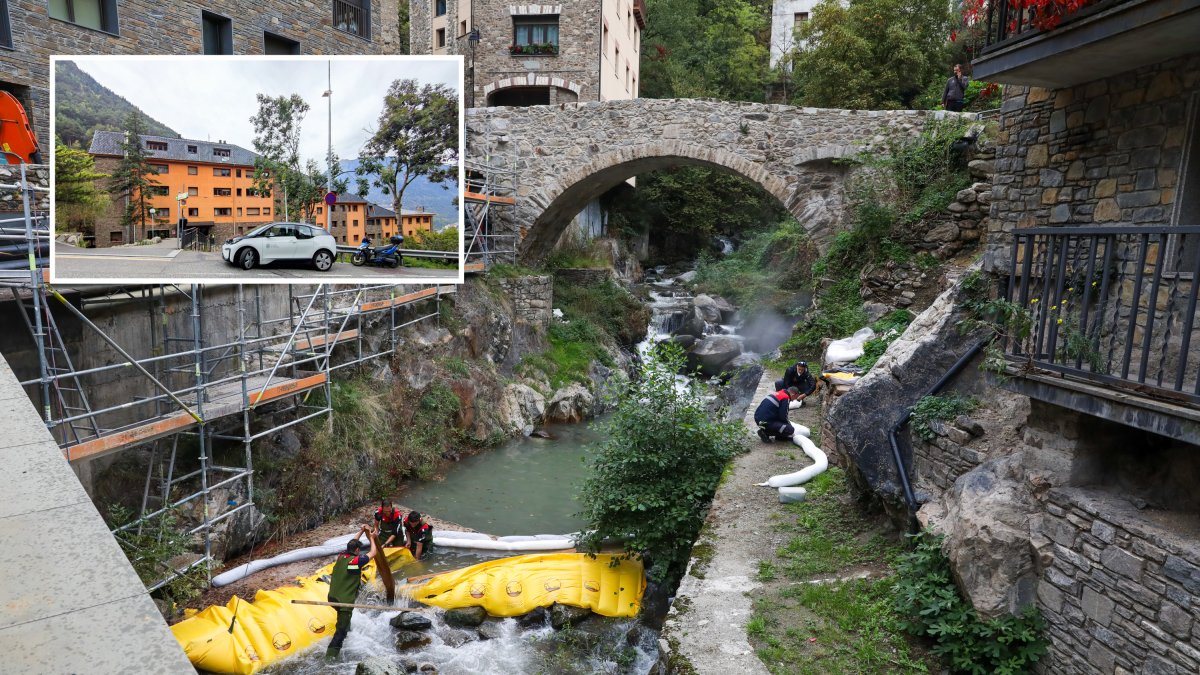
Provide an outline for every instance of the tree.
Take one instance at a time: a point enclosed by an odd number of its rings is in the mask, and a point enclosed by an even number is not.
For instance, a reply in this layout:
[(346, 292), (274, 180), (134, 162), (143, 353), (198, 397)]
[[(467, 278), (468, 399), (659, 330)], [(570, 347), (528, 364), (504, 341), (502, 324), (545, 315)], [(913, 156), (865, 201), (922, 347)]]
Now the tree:
[(55, 226), (58, 231), (81, 231), (87, 234), (93, 234), (95, 218), (106, 209), (109, 203), (109, 197), (97, 189), (96, 180), (109, 178), (108, 174), (99, 173), (95, 170), (94, 157), (78, 147), (69, 147), (56, 137), (55, 158)]
[[(289, 218), (291, 213), (301, 213), (305, 206), (304, 198), (311, 204), (311, 190), (305, 190), (303, 185), (307, 176), (300, 170), (299, 145), (302, 122), (311, 107), (297, 94), (275, 97), (257, 94), (259, 112), (249, 120), (254, 124), (255, 136), (253, 144), (256, 153), (254, 178), (255, 190), (271, 192), (276, 182), (283, 190), (282, 202), (285, 220)], [(296, 194), (297, 188), (306, 194)]]
[(126, 200), (126, 209), (119, 223), (125, 228), (128, 241), (136, 241), (144, 238), (149, 206), (148, 201), (148, 193), (151, 187), (160, 185), (153, 177), (159, 173), (150, 163), (150, 159), (142, 143), (142, 137), (145, 133), (145, 123), (141, 113), (135, 109), (126, 116), (124, 124), (125, 139), (122, 143), (123, 156), (109, 181), (109, 191)]
[(945, 68), (953, 19), (950, 4), (940, 0), (857, 0), (844, 7), (839, 0), (823, 0), (813, 9), (812, 16), (798, 34), (804, 45), (794, 56), (795, 103), (812, 106), (857, 109), (890, 109), (911, 107), (931, 81), (949, 76)]
[(421, 230), (416, 232), (413, 237), (405, 242), (407, 248), (419, 250), (450, 251), (458, 251), (459, 245), (459, 236), (457, 227), (450, 226), (440, 231), (432, 230)]
[(356, 170), (360, 196), (366, 197), (371, 183), (393, 198), (392, 210), (399, 216), (402, 212), (403, 195), (408, 186), (419, 176), (427, 176), (432, 183), (448, 183), (442, 186), (449, 190), (449, 181), (457, 176), (456, 165), (458, 161), (459, 125), (458, 95), (447, 85), (420, 85), (413, 79), (399, 79), (392, 83), (386, 95), (377, 130), (367, 142)]
[(691, 546), (699, 532), (723, 470), (734, 454), (740, 451), (744, 431), (739, 423), (716, 422), (702, 399), (695, 383), (682, 389), (677, 387), (676, 374), (684, 363), (681, 350), (668, 344), (644, 364), (639, 380), (631, 381), (620, 394), (618, 406), (609, 422), (602, 426), (606, 436), (592, 462), (592, 472), (581, 491), (582, 515), (590, 525), (577, 544), (584, 550), (596, 551), (605, 539), (623, 538), (626, 552), (649, 557), (651, 578), (660, 583), (681, 576), (689, 557)]

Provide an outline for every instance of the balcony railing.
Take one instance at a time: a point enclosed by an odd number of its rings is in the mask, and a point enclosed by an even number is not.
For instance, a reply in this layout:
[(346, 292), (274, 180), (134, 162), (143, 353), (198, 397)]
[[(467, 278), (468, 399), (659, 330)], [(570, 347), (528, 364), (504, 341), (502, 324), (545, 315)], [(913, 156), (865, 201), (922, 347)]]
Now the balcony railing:
[[(1032, 36), (1044, 31), (1035, 26), (1034, 8), (1016, 8), (1011, 0), (988, 0), (985, 28), (985, 43), (980, 53), (985, 54), (995, 48), (999, 48)], [(1128, 0), (1100, 0), (1090, 3), (1079, 10), (1063, 16), (1057, 28), (1092, 15)]]
[(369, 10), (365, 7), (360, 5), (358, 0), (333, 0), (333, 26), (338, 30), (366, 39), (370, 39)]
[(1200, 283), (1200, 226), (1174, 227), (1112, 226), (1065, 226), (1014, 230), (1007, 298), (1021, 328), (1011, 329), (1004, 352), (1018, 368), (1044, 369), (1083, 380), (1172, 401), (1200, 404), (1200, 323), (1197, 319), (1198, 287)]

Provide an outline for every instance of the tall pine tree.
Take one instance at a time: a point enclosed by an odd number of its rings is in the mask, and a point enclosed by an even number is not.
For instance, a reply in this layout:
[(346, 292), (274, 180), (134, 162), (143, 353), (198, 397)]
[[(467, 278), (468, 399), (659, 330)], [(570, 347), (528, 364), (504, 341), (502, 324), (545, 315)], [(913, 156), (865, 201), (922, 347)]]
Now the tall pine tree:
[(139, 241), (144, 238), (149, 207), (149, 188), (160, 184), (152, 177), (159, 174), (150, 163), (150, 159), (141, 139), (145, 132), (145, 121), (140, 112), (135, 110), (128, 114), (124, 122), (125, 139), (122, 144), (123, 156), (109, 182), (110, 193), (125, 199), (126, 209), (120, 221), (125, 230), (128, 242)]
[(94, 158), (89, 153), (77, 147), (69, 147), (56, 138), (55, 161), (55, 227), (59, 232), (79, 230), (87, 234), (93, 233), (95, 217), (106, 208), (109, 202), (108, 197), (97, 189), (96, 181), (110, 176), (95, 171)]

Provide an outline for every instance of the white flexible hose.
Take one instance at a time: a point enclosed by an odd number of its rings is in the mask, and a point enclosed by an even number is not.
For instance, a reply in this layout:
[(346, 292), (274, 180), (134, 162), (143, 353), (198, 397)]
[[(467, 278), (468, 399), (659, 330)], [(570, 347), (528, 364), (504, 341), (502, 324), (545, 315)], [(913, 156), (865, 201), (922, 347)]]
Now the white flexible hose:
[(807, 493), (803, 488), (793, 487), (807, 482), (828, 469), (828, 460), (826, 454), (815, 445), (809, 438), (810, 430), (802, 425), (795, 425), (796, 430), (792, 438), (793, 443), (801, 448), (808, 457), (813, 460), (813, 464), (795, 472), (772, 476), (766, 482), (756, 484), (779, 489), (779, 498), (781, 503), (802, 501)]

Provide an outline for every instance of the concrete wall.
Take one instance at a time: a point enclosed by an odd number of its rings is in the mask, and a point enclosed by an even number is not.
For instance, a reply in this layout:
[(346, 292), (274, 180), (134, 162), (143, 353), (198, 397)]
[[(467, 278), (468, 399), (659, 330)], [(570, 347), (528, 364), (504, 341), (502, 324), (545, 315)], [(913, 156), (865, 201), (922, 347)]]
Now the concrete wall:
[(371, 4), (371, 40), (365, 40), (332, 27), (332, 3), (301, 0), (218, 0), (208, 1), (186, 0), (165, 4), (151, 0), (118, 0), (118, 35), (110, 34), (50, 18), (45, 0), (11, 0), (7, 3), (13, 38), (13, 51), (0, 50), (0, 86), (16, 86), (26, 93), (26, 108), (42, 148), (53, 146), (49, 137), (49, 56), (55, 54), (202, 54), (202, 9), (233, 19), (233, 50), (235, 54), (264, 54), (263, 31), (299, 41), (301, 54), (374, 54), (399, 53), (397, 0), (374, 0)]

